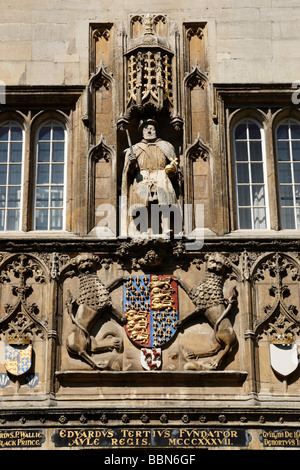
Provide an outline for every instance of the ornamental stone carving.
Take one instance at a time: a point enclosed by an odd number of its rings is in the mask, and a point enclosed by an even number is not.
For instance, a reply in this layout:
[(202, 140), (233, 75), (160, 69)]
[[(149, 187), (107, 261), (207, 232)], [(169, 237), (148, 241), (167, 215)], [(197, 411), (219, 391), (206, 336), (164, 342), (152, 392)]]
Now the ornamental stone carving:
[[(71, 291), (68, 292), (68, 298), (66, 303), (68, 312), (72, 321), (72, 328), (66, 340), (66, 346), (70, 355), (77, 357), (89, 364), (93, 369), (108, 369), (116, 367), (121, 367), (117, 364), (117, 357), (122, 351), (123, 344), (122, 339), (117, 333), (117, 329), (108, 330), (97, 339), (93, 336), (92, 330), (96, 323), (101, 326), (107, 320), (107, 316), (113, 316), (115, 320), (122, 324), (126, 321), (126, 317), (115, 308), (112, 303), (110, 292), (116, 284), (116, 281), (107, 286), (101, 282), (96, 273), (96, 267), (97, 257), (90, 254), (81, 254), (73, 260), (73, 264), (77, 267), (78, 273), (77, 277), (79, 282), (79, 295), (77, 299), (73, 299)], [(96, 354), (100, 354), (112, 351), (112, 354), (105, 360), (96, 361), (92, 356)]]
[[(228, 316), (237, 298), (237, 292), (234, 287), (229, 298), (225, 299), (223, 290), (226, 274), (226, 270), (228, 265), (224, 257), (217, 253), (208, 256), (207, 260), (206, 271), (204, 280), (197, 285), (191, 288), (181, 278), (177, 278), (179, 283), (194, 303), (195, 309), (183, 319), (177, 321), (177, 327), (181, 328), (193, 318), (198, 319), (202, 314), (213, 329), (214, 335), (212, 347), (208, 350), (204, 351), (193, 349), (189, 349), (183, 352), (186, 362), (184, 366), (184, 370), (214, 369), (218, 369), (222, 364), (225, 358), (233, 349), (237, 342), (237, 337)], [(204, 363), (200, 360), (206, 357), (214, 358), (208, 363)]]
[(142, 35), (131, 40), (126, 55), (127, 59), (128, 77), (127, 106), (129, 108), (132, 106), (140, 107), (150, 103), (160, 110), (163, 106), (173, 107), (172, 60), (173, 54), (170, 49), (167, 39), (158, 35), (155, 29), (156, 23), (161, 19), (165, 24), (166, 20), (162, 17), (158, 18), (153, 15), (148, 14), (143, 17), (138, 18), (144, 27), (144, 31)]

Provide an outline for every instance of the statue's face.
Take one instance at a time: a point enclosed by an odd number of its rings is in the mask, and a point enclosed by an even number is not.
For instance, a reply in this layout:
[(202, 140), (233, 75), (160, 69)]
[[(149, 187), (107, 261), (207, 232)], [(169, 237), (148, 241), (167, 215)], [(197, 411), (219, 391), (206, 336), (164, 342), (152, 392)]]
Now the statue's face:
[(210, 256), (207, 262), (207, 269), (210, 271), (218, 273), (222, 273), (224, 269), (224, 261), (221, 257), (217, 256)]
[(152, 140), (156, 138), (156, 129), (154, 125), (152, 124), (146, 124), (143, 128), (143, 138), (147, 140)]
[(87, 258), (80, 259), (79, 263), (78, 264), (78, 268), (80, 272), (84, 273), (88, 273), (92, 271), (93, 265), (93, 260), (87, 257)]

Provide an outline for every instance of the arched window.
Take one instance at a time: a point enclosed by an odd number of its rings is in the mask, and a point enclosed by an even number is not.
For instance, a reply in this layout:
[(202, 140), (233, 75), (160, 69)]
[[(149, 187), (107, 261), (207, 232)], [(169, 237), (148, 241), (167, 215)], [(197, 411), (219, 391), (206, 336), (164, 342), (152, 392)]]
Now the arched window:
[(279, 124), (276, 130), (277, 163), (278, 173), (279, 198), (281, 225), (281, 229), (300, 229), (300, 125), (298, 121), (291, 119), (286, 119)]
[(63, 230), (65, 227), (65, 190), (66, 136), (66, 130), (63, 124), (53, 121), (44, 124), (38, 131), (36, 152), (35, 165), (35, 184), (34, 207), (34, 230)]
[(0, 231), (11, 231), (20, 230), (21, 224), (22, 183), (23, 175), (23, 150), (24, 132), (21, 125), (13, 121), (9, 121), (0, 127)]
[(237, 224), (239, 229), (267, 229), (269, 224), (268, 222), (267, 203), (266, 177), (263, 135), (263, 129), (257, 122), (251, 119), (245, 119), (236, 125), (234, 132), (234, 150), (236, 190), (237, 218)]

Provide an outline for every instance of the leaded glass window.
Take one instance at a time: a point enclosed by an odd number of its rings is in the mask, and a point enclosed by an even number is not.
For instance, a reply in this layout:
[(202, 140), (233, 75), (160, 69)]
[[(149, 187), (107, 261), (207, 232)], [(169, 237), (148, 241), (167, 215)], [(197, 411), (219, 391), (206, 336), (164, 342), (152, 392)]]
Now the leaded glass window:
[(268, 229), (267, 196), (265, 162), (263, 136), (263, 129), (255, 120), (247, 119), (237, 124), (234, 131), (234, 145), (235, 167), (236, 190), (237, 212), (237, 224), (239, 229)]
[(20, 230), (21, 226), (22, 185), (23, 173), (23, 150), (24, 132), (22, 126), (15, 122), (11, 121), (4, 124), (0, 127), (0, 231), (15, 231)]
[(300, 125), (298, 121), (291, 119), (287, 119), (279, 124), (276, 133), (277, 160), (278, 176), (279, 198), (281, 225), (281, 229), (300, 229)]
[(35, 187), (34, 214), (34, 226), (35, 230), (63, 230), (65, 226), (65, 174), (66, 132), (65, 128), (62, 124), (55, 122), (48, 122), (40, 128), (38, 135), (36, 155)]

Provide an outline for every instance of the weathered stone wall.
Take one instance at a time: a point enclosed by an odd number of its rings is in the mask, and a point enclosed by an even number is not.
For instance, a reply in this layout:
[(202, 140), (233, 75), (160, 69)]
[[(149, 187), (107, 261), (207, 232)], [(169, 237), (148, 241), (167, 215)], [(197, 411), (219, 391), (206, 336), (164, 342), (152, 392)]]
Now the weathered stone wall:
[[(127, 20), (129, 14), (148, 13), (148, 6), (139, 0), (129, 2), (113, 1), (90, 1), (83, 3), (78, 0), (69, 4), (56, 0), (52, 2), (26, 2), (16, 1), (9, 3), (2, 1), (0, 49), (1, 61), (1, 78), (6, 84), (25, 85), (85, 85), (88, 79), (89, 67), (89, 23), (115, 23), (118, 29)], [(290, 83), (297, 80), (297, 62), (299, 58), (299, 49), (298, 45), (300, 8), (296, 0), (283, 1), (259, 0), (249, 3), (244, 0), (225, 2), (217, 0), (213, 2), (202, 0), (189, 2), (188, 9), (185, 2), (178, 2), (175, 7), (172, 1), (168, 0), (161, 2), (151, 2), (151, 12), (167, 14), (173, 21), (182, 22), (202, 21), (208, 23), (208, 40), (207, 49), (209, 60), (209, 69), (212, 82), (227, 83)]]

